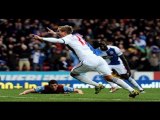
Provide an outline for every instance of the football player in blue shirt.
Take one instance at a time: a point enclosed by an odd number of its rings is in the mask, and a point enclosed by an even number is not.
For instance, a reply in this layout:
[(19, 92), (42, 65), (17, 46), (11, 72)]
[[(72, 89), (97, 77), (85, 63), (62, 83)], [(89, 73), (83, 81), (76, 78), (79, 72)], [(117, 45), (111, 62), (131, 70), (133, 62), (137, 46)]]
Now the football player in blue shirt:
[[(95, 49), (89, 44), (90, 45), (88, 45), (93, 52), (97, 55), (101, 56), (105, 59), (109, 66), (113, 71), (114, 73), (118, 74), (118, 77), (119, 75), (121, 79), (123, 79), (128, 80), (134, 87), (138, 88), (138, 89), (141, 93), (145, 93), (144, 89), (140, 86), (138, 84), (131, 76), (131, 71), (127, 61), (120, 49), (118, 47), (109, 45), (106, 44), (106, 41), (102, 40), (97, 42), (99, 43), (98, 44), (99, 48)], [(108, 82), (111, 86), (111, 91), (109, 92), (114, 92), (119, 89), (118, 85), (112, 82)]]

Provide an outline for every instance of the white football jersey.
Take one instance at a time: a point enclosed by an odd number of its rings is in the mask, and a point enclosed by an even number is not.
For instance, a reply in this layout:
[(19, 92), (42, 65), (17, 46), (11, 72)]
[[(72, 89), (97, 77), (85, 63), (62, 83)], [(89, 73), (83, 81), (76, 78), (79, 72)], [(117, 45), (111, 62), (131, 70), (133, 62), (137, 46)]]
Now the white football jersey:
[(70, 34), (66, 36), (62, 38), (61, 38), (64, 42), (64, 43), (68, 45), (68, 46), (77, 56), (81, 61), (85, 59), (86, 58), (94, 56), (97, 56), (92, 52), (94, 51), (91, 51), (86, 42), (82, 37), (80, 34), (74, 34), (76, 35)]

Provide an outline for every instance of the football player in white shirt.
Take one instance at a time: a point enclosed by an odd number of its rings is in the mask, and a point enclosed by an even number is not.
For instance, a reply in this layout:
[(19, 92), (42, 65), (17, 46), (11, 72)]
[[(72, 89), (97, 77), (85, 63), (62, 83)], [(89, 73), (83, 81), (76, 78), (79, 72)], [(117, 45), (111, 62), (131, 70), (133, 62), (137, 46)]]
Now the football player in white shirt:
[[(127, 61), (124, 56), (120, 49), (118, 47), (109, 45), (106, 44), (106, 41), (102, 40), (100, 41), (99, 42), (99, 46), (102, 51), (101, 54), (99, 51), (99, 55), (103, 57), (107, 62), (109, 66), (112, 70), (116, 70), (115, 71), (120, 77), (122, 79), (128, 80), (132, 85), (138, 89), (141, 93), (145, 93), (144, 89), (140, 86), (138, 84), (131, 76), (131, 71)], [(112, 82), (108, 82), (111, 86), (111, 91), (109, 92), (114, 92), (118, 89), (118, 85), (117, 85)]]
[(34, 39), (47, 41), (49, 42), (66, 44), (70, 49), (74, 51), (75, 55), (76, 54), (80, 61), (80, 63), (74, 67), (71, 71), (70, 75), (75, 78), (81, 81), (82, 82), (95, 86), (95, 94), (98, 94), (104, 87), (104, 86), (93, 81), (87, 78), (84, 73), (91, 71), (96, 71), (102, 74), (103, 74), (104, 77), (106, 81), (110, 81), (115, 83), (119, 85), (123, 88), (128, 90), (130, 92), (129, 97), (135, 98), (135, 96), (139, 95), (139, 91), (135, 90), (122, 80), (118, 78), (112, 76), (112, 72), (107, 63), (103, 58), (94, 54), (93, 51), (91, 51), (86, 42), (82, 37), (81, 35), (77, 34), (72, 35), (73, 29), (71, 26), (66, 25), (64, 26), (59, 26), (57, 32), (51, 31), (52, 30), (48, 31), (53, 34), (57, 34), (60, 38), (51, 38), (41, 37), (37, 35), (33, 35)]

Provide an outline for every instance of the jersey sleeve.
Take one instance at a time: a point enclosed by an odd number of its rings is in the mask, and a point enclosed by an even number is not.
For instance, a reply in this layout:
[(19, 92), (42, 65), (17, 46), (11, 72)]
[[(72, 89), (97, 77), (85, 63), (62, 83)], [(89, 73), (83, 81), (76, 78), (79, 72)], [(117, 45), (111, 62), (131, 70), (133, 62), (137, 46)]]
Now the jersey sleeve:
[(74, 92), (74, 88), (69, 87), (65, 86), (63, 87), (65, 92)]
[(43, 91), (45, 89), (44, 86), (37, 86), (39, 87), (35, 88), (35, 90), (37, 93)]
[(71, 40), (70, 36), (66, 36), (62, 38), (59, 38), (64, 41), (64, 44), (69, 44)]
[(115, 47), (116, 54), (119, 56), (121, 56), (123, 54), (119, 48), (117, 47)]
[(45, 41), (56, 43), (64, 43), (64, 40), (55, 38), (47, 38), (43, 37), (42, 39)]

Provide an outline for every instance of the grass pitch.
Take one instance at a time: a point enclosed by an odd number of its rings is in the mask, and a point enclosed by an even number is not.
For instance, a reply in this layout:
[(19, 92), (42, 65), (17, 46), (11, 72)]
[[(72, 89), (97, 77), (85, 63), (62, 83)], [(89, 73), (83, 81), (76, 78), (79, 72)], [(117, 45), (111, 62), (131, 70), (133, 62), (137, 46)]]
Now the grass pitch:
[(85, 94), (81, 95), (73, 93), (67, 94), (42, 94), (34, 93), (20, 96), (19, 93), (20, 93), (25, 90), (24, 89), (2, 90), (1, 88), (0, 93), (0, 102), (160, 102), (160, 89), (156, 88), (152, 89), (151, 88), (147, 89), (145, 89), (146, 93), (142, 94), (141, 92), (140, 95), (136, 96), (136, 98), (128, 98), (129, 92), (123, 89), (120, 89), (114, 93), (110, 93), (109, 90), (110, 89), (104, 89), (98, 94), (94, 94), (95, 90), (91, 88), (89, 89), (81, 89), (85, 92), (83, 93)]

